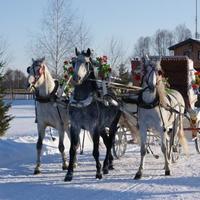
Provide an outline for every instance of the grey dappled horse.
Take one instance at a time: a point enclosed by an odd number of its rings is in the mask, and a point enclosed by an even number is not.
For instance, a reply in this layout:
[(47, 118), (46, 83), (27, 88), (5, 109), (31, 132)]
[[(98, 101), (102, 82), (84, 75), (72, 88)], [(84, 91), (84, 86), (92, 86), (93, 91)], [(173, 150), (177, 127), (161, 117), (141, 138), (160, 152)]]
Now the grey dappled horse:
[(144, 74), (142, 82), (142, 92), (140, 93), (138, 105), (138, 116), (139, 130), (141, 137), (141, 158), (140, 165), (138, 171), (135, 176), (135, 179), (139, 179), (142, 177), (144, 166), (144, 161), (146, 152), (146, 148), (147, 130), (152, 130), (154, 134), (158, 133), (160, 134), (161, 142), (161, 148), (164, 155), (165, 163), (165, 175), (170, 175), (170, 161), (168, 156), (166, 142), (168, 137), (170, 137), (169, 130), (171, 129), (173, 133), (177, 134), (180, 140), (180, 142), (186, 149), (186, 141), (183, 130), (183, 115), (185, 108), (185, 104), (182, 96), (179, 92), (171, 89), (167, 95), (162, 79), (162, 73), (159, 61), (153, 61), (146, 58), (143, 64), (144, 70)]
[[(87, 52), (82, 51), (81, 53), (76, 50), (76, 57), (74, 61), (74, 74), (73, 79), (75, 86), (71, 101), (69, 105), (69, 115), (71, 124), (70, 129), (71, 144), (70, 151), (70, 158), (69, 162), (68, 171), (65, 177), (65, 181), (71, 181), (73, 177), (73, 166), (75, 158), (76, 152), (79, 142), (79, 136), (81, 129), (87, 130), (89, 131), (93, 141), (93, 155), (96, 162), (96, 178), (100, 179), (102, 178), (101, 165), (99, 158), (99, 143), (100, 135), (103, 139), (104, 143), (106, 147), (106, 156), (103, 165), (103, 173), (107, 174), (109, 169), (113, 169), (112, 162), (113, 158), (111, 154), (111, 149), (113, 145), (115, 134), (117, 130), (117, 126), (121, 113), (118, 107), (113, 105), (105, 106), (101, 100), (97, 100), (97, 85), (95, 81), (94, 70), (92, 62), (90, 55), (91, 55), (90, 49), (87, 50)], [(108, 134), (105, 129), (106, 127), (109, 128)]]
[(28, 81), (29, 85), (28, 89), (32, 92), (34, 92), (36, 97), (36, 110), (37, 128), (38, 132), (37, 151), (37, 159), (34, 174), (40, 173), (41, 157), (42, 146), (45, 135), (45, 130), (47, 126), (53, 127), (58, 130), (59, 138), (59, 145), (58, 147), (61, 154), (63, 163), (62, 166), (63, 170), (67, 170), (66, 157), (64, 150), (65, 148), (63, 143), (65, 132), (68, 132), (68, 121), (69, 123), (66, 106), (57, 102), (57, 98), (55, 93), (56, 93), (58, 85), (57, 84), (52, 77), (47, 67), (44, 62), (44, 58), (40, 59), (34, 60), (31, 66), (27, 68), (28, 76)]

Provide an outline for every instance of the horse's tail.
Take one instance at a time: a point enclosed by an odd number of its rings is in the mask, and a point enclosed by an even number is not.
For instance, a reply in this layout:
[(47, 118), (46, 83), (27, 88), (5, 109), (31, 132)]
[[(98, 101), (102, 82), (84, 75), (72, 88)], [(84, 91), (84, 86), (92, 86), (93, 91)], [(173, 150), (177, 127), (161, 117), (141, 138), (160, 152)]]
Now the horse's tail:
[(179, 140), (181, 145), (183, 146), (184, 152), (188, 157), (188, 146), (187, 139), (186, 139), (183, 127), (183, 118), (182, 114), (179, 114), (179, 125), (178, 134), (177, 132)]
[(124, 110), (122, 110), (122, 113), (121, 118), (119, 123), (123, 125), (125, 125), (125, 127), (127, 127), (131, 132), (133, 138), (135, 138), (137, 143), (140, 143), (140, 136), (138, 128), (137, 121), (131, 114)]

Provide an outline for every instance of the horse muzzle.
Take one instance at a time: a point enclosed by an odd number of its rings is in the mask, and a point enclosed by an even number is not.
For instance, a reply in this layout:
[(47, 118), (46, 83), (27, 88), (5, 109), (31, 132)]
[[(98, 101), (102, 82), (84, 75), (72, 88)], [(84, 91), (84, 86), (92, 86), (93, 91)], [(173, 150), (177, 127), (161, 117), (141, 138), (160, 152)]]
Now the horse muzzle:
[(77, 75), (74, 75), (72, 81), (74, 85), (81, 85), (83, 81), (83, 79)]
[(36, 91), (35, 85), (33, 83), (29, 84), (31, 83), (28, 83), (26, 89), (30, 92), (32, 93)]

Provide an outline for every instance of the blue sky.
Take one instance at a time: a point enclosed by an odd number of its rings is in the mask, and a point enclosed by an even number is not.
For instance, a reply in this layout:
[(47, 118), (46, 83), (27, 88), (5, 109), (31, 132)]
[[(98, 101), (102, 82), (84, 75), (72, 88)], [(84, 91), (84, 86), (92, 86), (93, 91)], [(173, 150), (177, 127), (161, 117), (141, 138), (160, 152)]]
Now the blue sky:
[[(100, 52), (106, 45), (106, 43), (112, 36), (122, 41), (127, 49), (127, 51), (132, 51), (135, 43), (140, 36), (150, 36), (154, 34), (157, 29), (165, 29), (172, 30), (179, 24), (185, 24), (194, 34), (195, 26), (195, 0), (72, 0), (72, 4), (77, 16), (84, 18), (85, 22), (90, 29), (90, 33), (93, 39), (92, 48)], [(0, 0), (0, 35), (5, 38), (9, 45), (9, 50), (12, 55), (10, 66), (14, 66), (14, 68), (18, 68), (24, 71), (31, 61), (31, 56), (27, 49), (27, 47), (30, 42), (32, 35), (38, 32), (41, 27), (41, 20), (48, 0)], [(198, 0), (198, 8), (199, 12), (198, 16), (200, 16), (200, 0)], [(198, 17), (198, 29), (200, 33), (200, 17)]]

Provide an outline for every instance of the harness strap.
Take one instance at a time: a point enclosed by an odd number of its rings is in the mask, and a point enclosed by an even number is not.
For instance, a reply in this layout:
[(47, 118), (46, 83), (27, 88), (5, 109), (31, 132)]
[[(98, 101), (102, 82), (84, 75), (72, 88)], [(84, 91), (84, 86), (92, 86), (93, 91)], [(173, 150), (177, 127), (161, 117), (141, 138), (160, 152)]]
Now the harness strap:
[(159, 109), (161, 118), (163, 125), (163, 130), (165, 133), (166, 129), (163, 117), (161, 110), (161, 106), (159, 104)]
[(156, 93), (156, 97), (155, 98), (152, 102), (148, 103), (144, 102), (143, 98), (142, 97), (142, 93), (147, 89), (149, 88), (147, 87), (145, 88), (143, 89), (145, 90), (142, 90), (138, 97), (138, 104), (137, 102), (138, 107), (146, 109), (151, 109), (159, 105), (159, 97), (158, 93)]
[(70, 106), (80, 108), (88, 106), (92, 103), (94, 99), (94, 95), (91, 93), (86, 99), (82, 100), (78, 100), (74, 99), (73, 95), (71, 96), (69, 104)]
[(34, 102), (35, 108), (35, 123), (37, 123), (37, 108), (35, 96), (33, 93)]
[(56, 108), (58, 112), (59, 117), (61, 122), (61, 125), (64, 126), (64, 123), (62, 119), (60, 111), (57, 104), (56, 103)]

